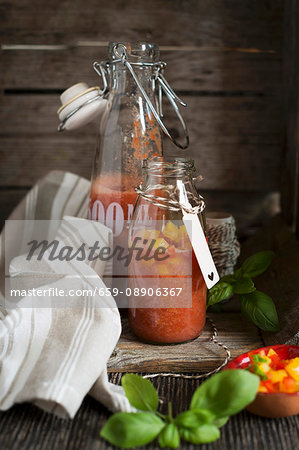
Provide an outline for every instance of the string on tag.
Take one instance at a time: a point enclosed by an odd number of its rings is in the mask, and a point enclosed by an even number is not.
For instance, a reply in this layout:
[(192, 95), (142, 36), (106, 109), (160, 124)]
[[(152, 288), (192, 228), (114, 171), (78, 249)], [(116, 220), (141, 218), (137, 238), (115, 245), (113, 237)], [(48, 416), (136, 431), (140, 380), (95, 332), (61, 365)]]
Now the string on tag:
[[(160, 208), (172, 211), (182, 211), (182, 220), (185, 226), (195, 255), (202, 273), (205, 282), (208, 289), (210, 289), (218, 282), (220, 278), (209, 248), (203, 228), (198, 216), (205, 208), (205, 204), (203, 198), (197, 194), (196, 195), (186, 189), (181, 180), (177, 180), (177, 185), (157, 184), (145, 187), (141, 186), (135, 190), (141, 197)], [(156, 190), (165, 192), (165, 196), (156, 195)]]

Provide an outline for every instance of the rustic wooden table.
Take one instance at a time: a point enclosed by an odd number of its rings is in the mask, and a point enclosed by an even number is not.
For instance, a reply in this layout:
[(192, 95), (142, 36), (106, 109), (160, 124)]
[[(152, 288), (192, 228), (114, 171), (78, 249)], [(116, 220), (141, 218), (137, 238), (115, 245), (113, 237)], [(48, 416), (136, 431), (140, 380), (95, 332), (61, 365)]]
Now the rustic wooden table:
[[(89, 396), (84, 401), (74, 420), (63, 420), (44, 412), (29, 404), (15, 406), (8, 411), (0, 414), (0, 448), (4, 450), (63, 450), (67, 449), (76, 450), (98, 450), (103, 449), (108, 450), (114, 448), (99, 437), (99, 431), (109, 416), (109, 412)], [(230, 419), (226, 426), (222, 428), (220, 439), (212, 444), (199, 446), (198, 448), (214, 450), (294, 450), (298, 448), (299, 436), (299, 420), (297, 416), (281, 419), (267, 419), (255, 416), (244, 411)], [(193, 380), (186, 380), (160, 377), (152, 380), (161, 397), (173, 402), (175, 412), (182, 411), (187, 408), (193, 392), (198, 384)], [(119, 384), (121, 375), (116, 373), (110, 376), (112, 381)], [(179, 448), (186, 449), (195, 449), (196, 446), (183, 443)], [(158, 445), (154, 444), (146, 446), (147, 450), (159, 449)]]
[[(109, 412), (91, 397), (86, 397), (74, 420), (63, 420), (44, 412), (29, 404), (17, 405), (8, 411), (0, 413), (0, 448), (4, 450), (84, 450), (112, 449), (113, 447), (100, 438), (99, 431), (109, 416)], [(158, 372), (178, 370), (185, 373), (188, 369), (193, 373), (203, 373), (216, 367), (223, 361), (225, 354), (222, 349), (210, 341), (211, 329), (208, 324), (198, 340), (187, 344), (159, 347), (136, 342), (124, 323), (124, 333), (109, 362), (110, 381), (119, 385), (123, 372), (130, 371)], [(230, 419), (221, 431), (221, 438), (212, 444), (200, 446), (201, 449), (254, 450), (293, 450), (299, 447), (299, 416), (280, 419), (269, 419), (258, 417), (244, 411)], [(219, 330), (219, 340), (228, 345), (233, 356), (263, 345), (262, 338), (254, 326), (242, 320), (239, 313), (212, 314), (211, 316)], [(168, 401), (172, 401), (175, 414), (188, 408), (192, 394), (201, 381), (161, 376), (151, 379), (165, 405)], [(197, 446), (181, 443), (181, 449), (195, 449)], [(151, 450), (159, 448), (156, 442), (146, 448)]]

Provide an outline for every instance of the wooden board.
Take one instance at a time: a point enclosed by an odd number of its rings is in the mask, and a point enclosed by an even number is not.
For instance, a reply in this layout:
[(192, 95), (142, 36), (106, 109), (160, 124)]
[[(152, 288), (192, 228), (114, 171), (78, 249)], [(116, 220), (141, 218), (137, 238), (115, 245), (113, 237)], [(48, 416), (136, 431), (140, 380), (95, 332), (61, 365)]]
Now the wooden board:
[(273, 345), (285, 343), (295, 336), (298, 332), (299, 328), (299, 241), (281, 217), (277, 216), (272, 220), (254, 236), (245, 243), (242, 248), (242, 259), (256, 252), (264, 250), (272, 250), (274, 253), (274, 258), (269, 269), (255, 280), (255, 284), (257, 288), (271, 297), (275, 303), (279, 319), (281, 329), (278, 333), (262, 332), (263, 338), (267, 345)]
[(283, 214), (289, 224), (299, 237), (299, 67), (298, 56), (299, 34), (299, 2), (287, 0), (286, 4), (284, 49), (285, 53), (284, 64), (284, 77), (285, 119), (286, 135), (285, 150), (283, 162), (282, 205)]
[[(165, 76), (174, 89), (180, 91), (211, 92), (215, 95), (224, 93), (236, 95), (240, 91), (252, 94), (267, 95), (280, 90), (281, 78), (281, 56), (279, 51), (267, 52), (255, 50), (248, 52), (240, 50), (228, 50), (219, 48), (214, 50), (195, 48), (191, 50), (183, 50), (181, 46), (174, 47), (173, 51), (164, 50), (162, 45), (161, 60), (166, 61)], [(65, 89), (74, 84), (81, 81), (87, 82), (91, 86), (102, 83), (92, 68), (92, 62), (107, 60), (107, 46), (100, 47), (92, 44), (88, 46), (50, 46), (43, 50), (38, 46), (14, 46), (4, 45), (2, 52), (2, 85), (4, 90), (15, 89), (19, 90), (54, 89)]]
[[(0, 412), (0, 448), (4, 450), (113, 450), (117, 449), (99, 436), (100, 430), (111, 415), (109, 411), (97, 401), (87, 395), (73, 420), (62, 420), (56, 416), (42, 411), (29, 403), (16, 405), (7, 411)], [(256, 416), (245, 410), (231, 417), (228, 422), (220, 431), (220, 438), (211, 444), (205, 445), (192, 444), (181, 440), (179, 448), (185, 450), (296, 450), (298, 446), (299, 415), (274, 420)], [(170, 377), (158, 377), (151, 380), (163, 403), (159, 404), (159, 411), (166, 415), (168, 402), (172, 403), (174, 416), (189, 409), (191, 399), (201, 380), (189, 380)], [(138, 448), (144, 450), (161, 450), (156, 440), (151, 443)], [(114, 384), (120, 384), (122, 374), (115, 373), (109, 375), (109, 380)]]
[[(189, 106), (183, 112), (189, 128), (191, 145), (187, 152), (181, 151), (169, 146), (169, 142), (165, 139), (165, 150), (194, 158), (199, 171), (206, 179), (200, 184), (203, 190), (213, 189), (253, 191), (252, 192), (278, 190), (281, 155), (280, 102), (275, 98), (269, 98), (266, 103), (261, 97), (201, 97), (191, 96), (185, 98)], [(27, 186), (33, 184), (50, 170), (58, 169), (72, 171), (89, 179), (97, 134), (95, 123), (80, 130), (59, 134), (56, 130), (59, 122), (56, 112), (59, 106), (59, 97), (48, 95), (9, 95), (0, 104), (0, 114), (5, 125), (0, 131), (1, 160), (0, 175), (0, 186)], [(178, 126), (177, 121), (170, 109), (165, 108), (169, 112), (167, 123), (169, 129), (175, 130)]]
[[(200, 337), (193, 341), (188, 343), (176, 345), (152, 345), (141, 342), (136, 339), (129, 329), (128, 322), (124, 320), (123, 325), (123, 332), (121, 338), (108, 362), (108, 372), (148, 372), (152, 373), (171, 372), (202, 372), (209, 371), (216, 368), (224, 361), (226, 354), (222, 348), (210, 341), (212, 334), (211, 326), (207, 323)], [(243, 320), (239, 314), (210, 314), (210, 316), (217, 326), (219, 341), (226, 345), (231, 352), (232, 358), (247, 351), (260, 347), (263, 345), (257, 329), (254, 325)]]
[(112, 4), (108, 1), (90, 0), (86, 3), (72, 0), (53, 0), (45, 2), (38, 0), (12, 0), (0, 2), (2, 23), (0, 37), (3, 44), (75, 44), (79, 41), (93, 40), (108, 41), (114, 40), (151, 41), (167, 46), (183, 46), (251, 48), (270, 50), (281, 49), (283, 0), (262, 1), (258, 0), (235, 1), (203, 0), (153, 0), (149, 2), (145, 0), (114, 0)]
[[(20, 197), (19, 189), (24, 191), (49, 171), (55, 169), (68, 170), (90, 178), (96, 135), (96, 126), (90, 125), (80, 131), (61, 135), (56, 132), (59, 93), (73, 83), (85, 81), (94, 86), (100, 81), (92, 69), (93, 60), (106, 59), (107, 41), (145, 41), (159, 44), (162, 58), (168, 62), (166, 76), (173, 86), (189, 105), (184, 113), (190, 129), (191, 148), (184, 154), (195, 158), (199, 171), (206, 177), (199, 188), (210, 195), (212, 208), (225, 209), (233, 212), (241, 226), (256, 225), (268, 193), (279, 189), (280, 181), (282, 142), (281, 109), (281, 72), (284, 0), (247, 0), (242, 2), (221, 0), (154, 0), (150, 3), (145, 0), (88, 1), (74, 0), (0, 0), (1, 80), (1, 99), (0, 162), (1, 214), (3, 218)], [(171, 117), (168, 121), (169, 127), (176, 131), (177, 122)]]
[[(204, 197), (206, 204), (207, 211), (227, 211), (235, 217), (239, 237), (242, 241), (246, 236), (251, 235), (268, 220), (279, 211), (279, 197), (278, 193), (274, 194), (263, 192), (231, 191), (204, 191), (200, 189), (200, 192)], [(16, 206), (30, 189), (21, 187), (19, 189), (2, 187), (0, 190), (0, 230), (9, 215)]]

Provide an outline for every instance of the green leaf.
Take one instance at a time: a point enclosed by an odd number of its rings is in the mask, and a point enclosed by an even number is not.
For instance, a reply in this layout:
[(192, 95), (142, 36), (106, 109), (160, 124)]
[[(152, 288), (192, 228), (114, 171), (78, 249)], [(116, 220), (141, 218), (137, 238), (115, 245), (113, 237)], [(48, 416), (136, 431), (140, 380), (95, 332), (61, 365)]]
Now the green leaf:
[(251, 359), (252, 359), (254, 363), (258, 364), (259, 363), (263, 363), (267, 362), (267, 359), (263, 357), (259, 354), (253, 354), (252, 356), (251, 354)]
[(226, 299), (232, 295), (233, 291), (233, 290), (232, 286), (228, 283), (220, 281), (216, 284), (216, 285), (211, 288), (208, 293), (208, 301), (207, 305), (210, 306)]
[(216, 418), (213, 422), (213, 424), (219, 428), (220, 428), (226, 424), (229, 419), (229, 416), (225, 416), (227, 417)]
[(257, 326), (263, 330), (268, 331), (276, 332), (280, 330), (279, 322), (276, 310), (275, 305), (271, 298), (262, 292), (257, 290), (251, 293), (241, 296), (241, 309), (244, 315), (248, 318)]
[(261, 380), (267, 380), (268, 378), (264, 371), (259, 367), (259, 363), (264, 363), (268, 361), (259, 354), (254, 354), (252, 355), (251, 356), (252, 364), (248, 364), (250, 365), (245, 369), (259, 376)]
[(164, 427), (165, 423), (155, 415), (151, 413), (130, 413), (120, 412), (111, 416), (100, 431), (100, 435), (109, 442), (114, 445), (125, 448), (131, 448), (144, 445), (155, 439)]
[(226, 275), (221, 278), (221, 281), (231, 284), (235, 283), (236, 282), (236, 278), (235, 275), (231, 274), (227, 275)]
[(234, 272), (234, 276), (236, 280), (242, 277), (243, 276), (243, 272), (242, 267), (238, 269), (237, 269), (235, 273)]
[(172, 423), (170, 423), (163, 428), (158, 437), (158, 440), (160, 447), (165, 448), (163, 447), (178, 448), (180, 444), (180, 435), (178, 429), (176, 425)]
[(234, 293), (239, 294), (245, 294), (253, 292), (256, 289), (253, 282), (251, 278), (246, 277), (242, 277), (238, 279), (234, 285), (233, 288)]
[(259, 386), (259, 378), (255, 375), (240, 369), (235, 369), (231, 370), (226, 370), (215, 375), (210, 378), (197, 388), (192, 398), (190, 407), (191, 409), (200, 408), (207, 409), (217, 417), (226, 417), (237, 413), (254, 400)]
[(208, 443), (212, 442), (216, 440), (220, 437), (220, 432), (218, 428), (214, 425), (206, 424), (199, 427), (190, 429), (188, 428), (181, 428), (180, 433), (183, 439), (194, 444), (201, 444)]
[(263, 251), (255, 254), (246, 259), (242, 265), (242, 269), (243, 275), (245, 275), (251, 278), (255, 277), (259, 275), (265, 271), (269, 266), (275, 254), (271, 251)]
[(215, 419), (215, 415), (210, 412), (209, 410), (203, 409), (194, 408), (193, 410), (189, 410), (184, 412), (180, 414), (175, 418), (175, 422), (179, 427), (188, 428), (195, 428), (201, 425), (205, 424), (210, 423)]
[(133, 374), (127, 374), (122, 377), (121, 383), (124, 389), (126, 395), (131, 405), (140, 410), (147, 411), (156, 411), (158, 406), (159, 400), (157, 392), (152, 384), (149, 380), (137, 375)]

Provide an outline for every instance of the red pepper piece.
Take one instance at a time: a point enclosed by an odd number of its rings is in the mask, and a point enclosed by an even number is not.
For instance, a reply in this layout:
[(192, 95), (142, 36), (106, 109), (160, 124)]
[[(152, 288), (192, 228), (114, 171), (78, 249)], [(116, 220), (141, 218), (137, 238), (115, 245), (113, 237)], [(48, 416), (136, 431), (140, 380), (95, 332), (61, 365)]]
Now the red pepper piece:
[(275, 392), (275, 389), (273, 383), (269, 380), (265, 380), (260, 382), (260, 385), (265, 387), (266, 388), (268, 392)]

